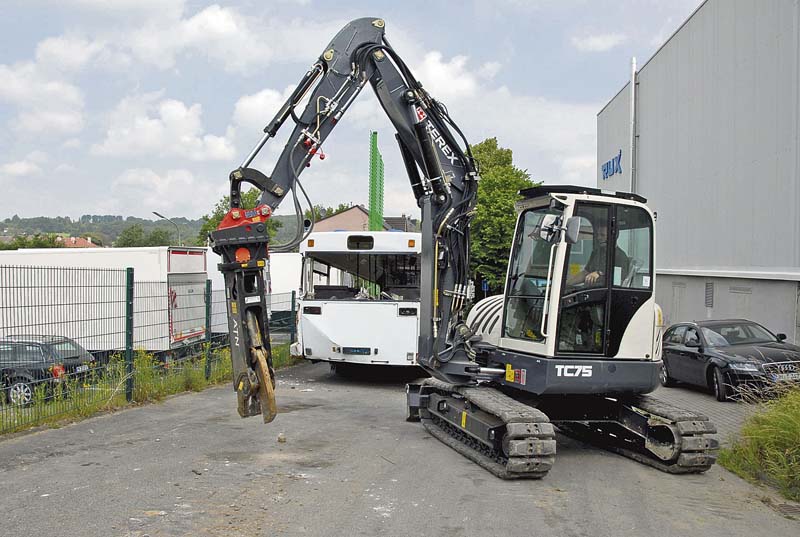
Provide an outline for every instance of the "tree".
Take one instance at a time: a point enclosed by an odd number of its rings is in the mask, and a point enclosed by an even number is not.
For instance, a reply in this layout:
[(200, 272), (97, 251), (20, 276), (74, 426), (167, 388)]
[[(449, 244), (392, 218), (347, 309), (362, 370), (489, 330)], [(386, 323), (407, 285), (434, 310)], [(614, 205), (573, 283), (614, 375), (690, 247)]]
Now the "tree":
[[(324, 218), (329, 217), (349, 209), (352, 207), (352, 204), (344, 203), (340, 203), (336, 208), (330, 207), (325, 207), (321, 205), (314, 205), (313, 207), (314, 221), (318, 221)], [(311, 219), (311, 209), (306, 209), (304, 213), (304, 218)]]
[(83, 234), (86, 238), (91, 240), (93, 244), (95, 244), (99, 246), (103, 246), (107, 240), (103, 234), (96, 232), (86, 233)]
[(152, 230), (146, 237), (144, 241), (144, 246), (168, 246), (172, 244), (172, 234), (166, 229), (161, 228)]
[(63, 246), (62, 242), (58, 240), (56, 235), (51, 235), (37, 234), (31, 237), (21, 236), (16, 236), (10, 243), (0, 243), (0, 250), (15, 250), (25, 248), (58, 248)]
[(143, 227), (139, 224), (133, 224), (122, 231), (114, 243), (114, 247), (136, 247), (143, 246), (145, 242), (145, 235)]
[(527, 171), (513, 165), (512, 150), (499, 147), (496, 138), (489, 138), (475, 145), (471, 149), (480, 166), (481, 179), (479, 183), (476, 213), (471, 225), (471, 271), (487, 280), (491, 291), (501, 291), (505, 279), (510, 247), (516, 220), (514, 204), (519, 198), (517, 192), (522, 189), (534, 186)]
[[(216, 230), (222, 220), (230, 209), (230, 197), (226, 195), (216, 203), (211, 214), (205, 215), (202, 218), (204, 222), (199, 232), (196, 240), (196, 244), (202, 246), (206, 245), (208, 234), (212, 231)], [(241, 199), (243, 209), (251, 209), (257, 207), (260, 197), (261, 191), (257, 189), (250, 189), (242, 194)], [(266, 223), (268, 232), (270, 236), (274, 236), (282, 225), (282, 223), (273, 218), (269, 218)]]
[(173, 237), (171, 232), (163, 228), (157, 228), (148, 233), (145, 233), (143, 226), (137, 223), (125, 228), (120, 234), (114, 244), (115, 247), (136, 247), (159, 246), (170, 246), (173, 242)]

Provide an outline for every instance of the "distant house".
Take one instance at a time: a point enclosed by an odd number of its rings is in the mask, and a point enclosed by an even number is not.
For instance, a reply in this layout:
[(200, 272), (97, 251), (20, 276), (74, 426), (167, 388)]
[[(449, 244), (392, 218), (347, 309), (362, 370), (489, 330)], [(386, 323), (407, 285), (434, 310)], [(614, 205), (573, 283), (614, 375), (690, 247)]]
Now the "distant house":
[(418, 221), (409, 217), (406, 215), (402, 215), (398, 217), (384, 217), (384, 224), (388, 229), (406, 232), (414, 232), (418, 231)]
[(62, 243), (64, 247), (71, 248), (97, 248), (101, 246), (93, 243), (90, 237), (82, 238), (84, 237), (62, 237), (60, 236), (56, 238), (56, 241)]
[(314, 226), (314, 231), (335, 231), (339, 230), (348, 231), (365, 231), (369, 230), (369, 211), (360, 205), (355, 205), (348, 209), (317, 221)]
[[(346, 210), (321, 219), (314, 224), (314, 231), (369, 231), (369, 211), (364, 207), (360, 205), (356, 205)], [(417, 231), (419, 222), (405, 215), (395, 217), (384, 217), (384, 230), (390, 230), (412, 232)]]

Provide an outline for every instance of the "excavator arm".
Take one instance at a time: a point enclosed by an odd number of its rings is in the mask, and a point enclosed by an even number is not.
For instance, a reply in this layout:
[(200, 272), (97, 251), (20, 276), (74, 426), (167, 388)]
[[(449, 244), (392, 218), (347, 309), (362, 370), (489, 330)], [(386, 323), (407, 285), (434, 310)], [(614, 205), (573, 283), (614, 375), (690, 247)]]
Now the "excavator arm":
[[(316, 156), (323, 158), (322, 145), (368, 82), (394, 127), (413, 193), (422, 213), (422, 231), (419, 363), (438, 379), (454, 384), (469, 384), (481, 373), (470, 347), (471, 332), (465, 324), (462, 311), (473, 290), (469, 275), (469, 223), (476, 199), (478, 171), (465, 138), (448, 114), (445, 107), (429, 95), (386, 39), (383, 19), (364, 18), (351, 21), (334, 37), (266, 128), (260, 141), (230, 177), (231, 208), (217, 230), (211, 233), (213, 249), (224, 258), (220, 268), (225, 277), (231, 353), (239, 413), (244, 417), (261, 413), (266, 423), (276, 416), (266, 288), (263, 273), (269, 250), (280, 251), (294, 248), (304, 239), (299, 192), (307, 198), (299, 177)], [(298, 223), (295, 239), (284, 245), (271, 245), (265, 222), (291, 191)], [(250, 166), (260, 151), (290, 118), (295, 125), (270, 176)], [(253, 210), (241, 209), (241, 189), (246, 182), (262, 190), (261, 204)]]

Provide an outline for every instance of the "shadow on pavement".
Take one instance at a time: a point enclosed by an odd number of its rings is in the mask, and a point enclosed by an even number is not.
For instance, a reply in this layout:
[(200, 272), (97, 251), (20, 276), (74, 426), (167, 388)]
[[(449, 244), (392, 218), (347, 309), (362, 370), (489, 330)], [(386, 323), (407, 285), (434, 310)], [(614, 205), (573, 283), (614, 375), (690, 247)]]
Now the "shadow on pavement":
[(429, 376), (422, 368), (414, 366), (410, 367), (381, 366), (338, 363), (332, 364), (331, 371), (326, 380), (334, 383), (366, 385), (380, 385), (389, 386), (394, 385), (403, 386), (408, 383)]

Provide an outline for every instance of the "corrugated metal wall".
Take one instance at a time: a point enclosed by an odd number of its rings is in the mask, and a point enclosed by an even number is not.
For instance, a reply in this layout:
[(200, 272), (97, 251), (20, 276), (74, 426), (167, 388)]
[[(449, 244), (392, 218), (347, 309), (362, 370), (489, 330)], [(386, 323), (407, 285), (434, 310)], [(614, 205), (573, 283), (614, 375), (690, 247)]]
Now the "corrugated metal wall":
[[(746, 317), (800, 340), (800, 307), (797, 282), (800, 278), (800, 29), (800, 0), (708, 0), (647, 63), (639, 69), (637, 91), (637, 190), (657, 213), (657, 269), (674, 271), (723, 269), (743, 277), (728, 278), (658, 274), (656, 296), (669, 322), (708, 318)], [(603, 181), (602, 164), (629, 145), (629, 93), (627, 84), (598, 115), (598, 187), (627, 191), (630, 179), (627, 171)], [(747, 278), (749, 271), (790, 273), (786, 281)], [(625, 82), (626, 65), (619, 66), (621, 84)]]
[[(735, 270), (778, 269), (800, 272), (800, 158), (798, 132), (800, 122), (798, 80), (800, 53), (800, 10), (797, 0), (708, 0), (645, 66), (639, 70), (637, 105), (637, 191), (649, 199), (651, 207), (658, 213), (658, 267), (674, 269), (715, 267)], [(598, 168), (622, 147), (624, 155), (628, 142), (628, 91), (626, 87), (598, 116)], [(625, 190), (629, 182), (626, 173), (604, 182), (598, 170), (598, 186)]]
[[(627, 84), (607, 105), (598, 115), (597, 158), (597, 184), (598, 188), (620, 191), (630, 191), (630, 156), (629, 152), (630, 136), (630, 114), (629, 110), (630, 96), (630, 84)], [(603, 172), (603, 165), (618, 155), (622, 151), (622, 173), (616, 173), (605, 178)]]

